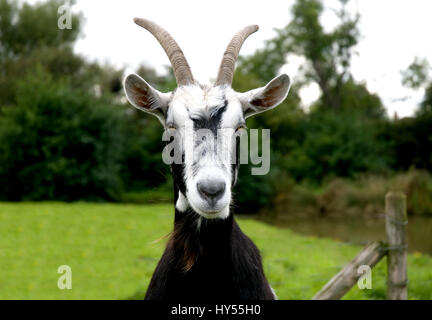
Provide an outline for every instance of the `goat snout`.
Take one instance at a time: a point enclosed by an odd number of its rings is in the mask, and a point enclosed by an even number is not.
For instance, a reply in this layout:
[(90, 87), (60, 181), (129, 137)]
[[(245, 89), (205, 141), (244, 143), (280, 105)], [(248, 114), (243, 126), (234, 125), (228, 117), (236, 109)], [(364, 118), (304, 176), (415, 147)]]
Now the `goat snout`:
[(223, 195), (225, 191), (226, 186), (225, 181), (221, 180), (213, 180), (206, 179), (199, 181), (197, 184), (197, 188), (199, 192), (201, 197), (203, 198), (213, 206), (215, 205), (216, 201), (220, 199)]

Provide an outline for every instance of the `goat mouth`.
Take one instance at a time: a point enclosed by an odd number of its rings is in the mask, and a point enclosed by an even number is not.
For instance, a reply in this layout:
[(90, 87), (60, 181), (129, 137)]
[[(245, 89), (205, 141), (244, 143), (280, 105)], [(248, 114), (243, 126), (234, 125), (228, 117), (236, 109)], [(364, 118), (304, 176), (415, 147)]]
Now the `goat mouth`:
[(204, 218), (211, 219), (222, 218), (222, 219), (226, 218), (229, 214), (229, 210), (230, 198), (228, 193), (225, 193), (224, 197), (212, 203), (210, 203), (201, 197), (199, 193), (194, 189), (189, 192), (187, 192), (186, 197), (189, 205), (192, 210)]
[(210, 210), (208, 211), (203, 211), (203, 213), (208, 214), (214, 215), (220, 212), (222, 210), (217, 211), (213, 210), (214, 211)]
[(201, 214), (215, 215), (219, 213), (224, 209), (222, 208), (218, 210), (214, 209), (202, 209), (202, 208), (198, 210), (194, 210)]
[(227, 214), (226, 211), (226, 210), (228, 206), (218, 209), (208, 208), (201, 208), (196, 206), (191, 203), (191, 208), (198, 214), (203, 217), (208, 219), (221, 218), (225, 218)]

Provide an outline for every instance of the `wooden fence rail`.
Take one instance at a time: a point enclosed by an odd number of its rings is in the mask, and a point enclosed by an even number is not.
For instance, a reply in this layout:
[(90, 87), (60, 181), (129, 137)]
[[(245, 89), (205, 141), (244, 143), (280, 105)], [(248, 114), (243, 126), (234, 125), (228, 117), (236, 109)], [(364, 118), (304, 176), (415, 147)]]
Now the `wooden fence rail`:
[(317, 300), (333, 300), (342, 298), (357, 282), (361, 276), (358, 272), (360, 266), (366, 265), (372, 269), (384, 256), (387, 256), (387, 272), (388, 280), (387, 299), (392, 300), (403, 300), (407, 299), (407, 286), (408, 282), (407, 273), (407, 252), (406, 229), (407, 220), (406, 207), (406, 198), (404, 194), (399, 192), (389, 192), (385, 198), (385, 215), (386, 223), (387, 243), (377, 242), (373, 242), (369, 244), (349, 263), (326, 284), (312, 299)]

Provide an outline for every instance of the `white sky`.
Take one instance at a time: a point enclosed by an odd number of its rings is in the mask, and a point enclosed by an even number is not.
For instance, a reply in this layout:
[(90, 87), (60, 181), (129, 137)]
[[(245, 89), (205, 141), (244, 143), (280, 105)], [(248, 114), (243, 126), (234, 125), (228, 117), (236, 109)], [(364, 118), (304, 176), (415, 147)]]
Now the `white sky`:
[[(245, 41), (241, 54), (250, 54), (263, 45), (263, 41), (274, 36), (273, 28), (283, 28), (290, 20), (290, 8), (295, 0), (220, 0), (216, 1), (180, 0), (175, 1), (159, 0), (78, 0), (72, 11), (82, 11), (86, 19), (83, 38), (77, 42), (76, 51), (101, 62), (108, 61), (116, 65), (134, 69), (140, 62), (145, 62), (160, 71), (164, 70), (163, 66), (169, 64), (168, 59), (156, 40), (146, 31), (133, 23), (133, 17), (144, 17), (155, 21), (171, 33), (183, 50), (191, 66), (195, 78), (202, 82), (206, 82), (215, 77), (224, 50), (234, 33), (244, 26), (250, 24), (259, 24), (260, 30)], [(355, 50), (359, 53), (352, 60), (352, 73), (357, 80), (366, 81), (369, 90), (381, 96), (390, 116), (397, 110), (399, 116), (411, 115), (423, 95), (422, 90), (414, 91), (402, 87), (400, 71), (407, 68), (415, 56), (426, 57), (432, 62), (432, 43), (431, 39), (432, 25), (432, 0), (352, 0), (350, 8), (358, 10), (361, 16), (360, 30), (363, 37)], [(318, 89), (315, 84), (301, 92), (303, 102), (307, 105), (317, 97)], [(294, 59), (282, 69), (295, 81), (300, 59)], [(323, 18), (324, 27), (331, 29), (335, 22), (334, 14), (329, 10)], [(337, 8), (339, 3), (335, 0), (325, 0), (325, 6)]]

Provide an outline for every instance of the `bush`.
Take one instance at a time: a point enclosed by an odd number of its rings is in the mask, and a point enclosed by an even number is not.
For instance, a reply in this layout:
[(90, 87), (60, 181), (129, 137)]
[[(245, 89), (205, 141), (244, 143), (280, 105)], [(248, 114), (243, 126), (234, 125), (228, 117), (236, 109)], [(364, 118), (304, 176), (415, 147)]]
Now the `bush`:
[[(127, 109), (129, 114), (124, 121), (124, 136), (128, 138), (124, 142), (124, 154), (120, 174), (124, 183), (126, 191), (139, 192), (157, 187), (167, 182), (167, 176), (170, 176), (170, 167), (163, 162), (161, 154), (164, 146), (162, 139), (163, 128), (160, 122), (154, 117), (140, 111), (136, 111), (128, 104)], [(170, 189), (172, 193), (172, 186)]]
[(115, 107), (100, 99), (96, 99), (85, 92), (70, 88), (65, 82), (53, 80), (50, 75), (39, 69), (17, 85), (16, 105), (2, 108), (0, 119), (0, 199), (5, 200), (44, 200), (48, 199), (65, 200), (92, 199), (90, 200), (106, 199), (113, 200), (118, 198), (122, 189), (122, 183), (119, 177), (120, 164), (125, 139), (122, 124), (124, 113), (119, 107)]
[(267, 207), (271, 204), (275, 189), (270, 175), (251, 175), (251, 165), (240, 165), (238, 179), (233, 191), (233, 207), (235, 212), (244, 213), (255, 213), (261, 208)]
[[(392, 177), (388, 177), (373, 175), (361, 177), (354, 182), (347, 179), (336, 178), (328, 181), (323, 189), (316, 189), (292, 183), (284, 191), (278, 192), (274, 202), (275, 211), (280, 215), (297, 215), (301, 214), (322, 215), (380, 215), (384, 213), (384, 199), (387, 192), (392, 191), (400, 191), (406, 194), (407, 198), (407, 211), (409, 215), (413, 215), (432, 216), (432, 177), (427, 171), (411, 170), (411, 171), (397, 174)], [(268, 215), (267, 211), (262, 213)]]
[(394, 122), (394, 124), (389, 131), (389, 138), (392, 142), (394, 146), (394, 158), (397, 160), (394, 166), (396, 170), (408, 170), (412, 167), (419, 169), (425, 169), (431, 172), (432, 170), (432, 158), (431, 154), (432, 146), (432, 112), (423, 112), (412, 118), (405, 118)]
[(311, 113), (305, 121), (302, 129), (303, 135), (297, 146), (288, 153), (283, 165), (293, 178), (298, 181), (307, 180), (318, 184), (327, 178), (336, 177), (353, 177), (359, 173), (366, 172), (382, 172), (388, 169), (388, 156), (384, 153), (385, 144), (377, 138), (376, 126), (374, 122), (368, 120), (352, 111), (350, 112), (325, 110)]

